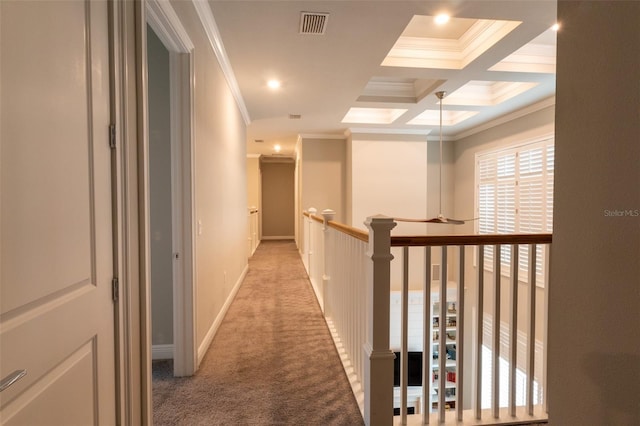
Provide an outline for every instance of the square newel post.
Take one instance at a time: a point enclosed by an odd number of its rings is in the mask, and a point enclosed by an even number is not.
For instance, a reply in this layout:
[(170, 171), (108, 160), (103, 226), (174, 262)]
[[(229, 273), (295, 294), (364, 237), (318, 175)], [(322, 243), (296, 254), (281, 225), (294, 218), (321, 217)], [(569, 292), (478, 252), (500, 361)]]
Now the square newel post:
[(391, 231), (396, 225), (393, 219), (385, 216), (367, 217), (365, 224), (369, 230), (369, 238), (367, 255), (371, 260), (367, 267), (367, 329), (366, 342), (364, 346), (364, 391), (365, 397), (364, 418), (366, 426), (383, 425), (387, 426), (393, 424), (393, 367), (395, 355), (390, 349), (389, 342), (390, 316), (390, 263), (393, 258), (391, 251)]
[(327, 316), (331, 314), (327, 312), (328, 300), (329, 284), (331, 277), (331, 265), (329, 265), (329, 250), (334, 250), (330, 240), (328, 222), (334, 219), (336, 211), (329, 209), (322, 210), (323, 222), (323, 235), (324, 239), (323, 250), (323, 261), (324, 269), (322, 272), (322, 294), (323, 292), (322, 298), (323, 302), (322, 307), (323, 313)]

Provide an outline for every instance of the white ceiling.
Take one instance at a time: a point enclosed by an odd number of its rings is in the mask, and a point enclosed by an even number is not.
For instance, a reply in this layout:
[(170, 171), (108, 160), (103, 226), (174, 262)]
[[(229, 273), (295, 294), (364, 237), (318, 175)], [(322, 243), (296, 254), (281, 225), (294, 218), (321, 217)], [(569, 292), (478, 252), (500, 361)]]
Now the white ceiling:
[[(419, 1), (283, 1), (209, 0), (228, 57), (251, 120), (247, 132), (247, 153), (272, 155), (274, 144), (282, 145), (284, 155), (291, 153), (298, 135), (343, 135), (348, 130), (355, 132), (392, 132), (422, 134), (437, 139), (439, 104), (434, 92), (443, 90), (452, 96), (444, 99), (443, 133), (446, 139), (456, 139), (487, 123), (552, 98), (555, 92), (555, 33), (547, 30), (555, 23), (556, 1), (484, 0), (437, 2), (427, 0)], [(299, 35), (301, 12), (329, 13), (325, 35)], [(451, 14), (452, 20), (441, 28), (434, 25), (432, 17), (443, 11)], [(376, 116), (389, 124), (361, 123), (367, 120), (366, 109), (373, 109)], [(269, 79), (279, 79), (283, 86), (275, 91), (266, 87)], [(342, 122), (351, 108), (355, 108), (356, 119)], [(300, 119), (290, 119), (289, 114), (300, 114)]]

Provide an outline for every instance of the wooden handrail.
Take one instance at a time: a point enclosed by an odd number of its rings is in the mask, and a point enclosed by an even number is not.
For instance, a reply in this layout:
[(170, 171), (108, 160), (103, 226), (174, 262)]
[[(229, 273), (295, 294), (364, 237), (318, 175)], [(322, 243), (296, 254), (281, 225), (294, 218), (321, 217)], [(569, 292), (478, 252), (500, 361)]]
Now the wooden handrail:
[(368, 243), (369, 239), (369, 234), (365, 231), (345, 225), (341, 223), (333, 221), (329, 221), (328, 226), (353, 237), (360, 240)]
[(310, 213), (304, 210), (303, 215), (317, 222), (322, 223), (324, 222), (324, 220), (322, 216), (315, 215)]
[[(420, 235), (398, 236), (391, 236), (391, 247), (450, 246), (468, 246), (491, 245), (501, 244), (502, 245), (525, 244), (552, 244), (552, 234), (473, 234), (471, 235)], [(328, 226), (367, 243), (369, 239), (369, 232), (334, 221), (329, 221)], [(303, 215), (312, 219), (323, 224), (323, 217), (311, 214), (304, 210)]]
[(552, 234), (478, 234), (474, 235), (460, 235), (410, 236), (391, 236), (391, 247), (420, 246), (455, 246), (468, 245), (473, 246), (502, 244), (502, 245), (525, 244), (548, 244), (552, 243)]

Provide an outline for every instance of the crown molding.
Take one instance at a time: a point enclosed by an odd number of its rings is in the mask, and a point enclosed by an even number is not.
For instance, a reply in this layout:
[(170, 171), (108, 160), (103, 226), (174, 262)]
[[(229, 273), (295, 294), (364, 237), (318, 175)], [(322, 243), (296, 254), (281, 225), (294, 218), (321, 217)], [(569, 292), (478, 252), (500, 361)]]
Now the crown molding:
[(146, 11), (147, 22), (169, 51), (184, 53), (189, 53), (195, 48), (188, 34), (177, 15), (175, 11), (168, 0), (146, 0)]
[(197, 14), (204, 29), (212, 49), (218, 61), (239, 109), (246, 125), (251, 124), (251, 119), (237, 82), (236, 78), (224, 47), (220, 33), (209, 5), (206, 1), (193, 0), (192, 3), (196, 10)]
[(344, 140), (346, 136), (345, 135), (333, 134), (323, 134), (317, 133), (319, 134), (299, 134), (298, 136), (298, 140), (301, 141), (304, 139), (315, 139), (340, 140)]
[(488, 20), (478, 19), (473, 26), (457, 39), (453, 38), (431, 38), (411, 36), (400, 36), (382, 63), (382, 66), (415, 67), (422, 68), (462, 69), (492, 47), (499, 41), (521, 24), (521, 21)]
[(541, 110), (556, 104), (555, 96), (552, 96), (541, 101), (511, 113), (507, 114), (461, 133), (454, 135), (453, 140), (460, 140), (470, 136), (497, 126), (517, 119)]
[(412, 136), (425, 137), (433, 130), (429, 129), (403, 129), (381, 128), (348, 128), (344, 133), (345, 137), (350, 137), (364, 135), (386, 135), (407, 136), (411, 137)]

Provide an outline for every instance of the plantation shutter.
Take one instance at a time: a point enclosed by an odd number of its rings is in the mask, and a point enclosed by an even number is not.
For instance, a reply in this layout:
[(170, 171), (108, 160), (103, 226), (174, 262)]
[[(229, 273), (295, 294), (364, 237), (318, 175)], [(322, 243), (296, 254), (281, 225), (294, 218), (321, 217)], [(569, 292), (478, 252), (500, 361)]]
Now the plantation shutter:
[[(542, 233), (544, 230), (544, 222), (545, 218), (544, 209), (544, 202), (546, 197), (544, 193), (543, 164), (543, 146), (522, 150), (519, 155), (519, 233)], [(529, 246), (521, 246), (519, 263), (521, 271), (528, 271)], [(536, 256), (537, 269), (541, 272), (541, 259), (542, 257), (541, 246), (538, 246)]]
[[(477, 167), (479, 184), (478, 186), (479, 208), (479, 222), (478, 220), (479, 233), (484, 234), (491, 234), (496, 232), (497, 216), (496, 202), (497, 182), (497, 155), (488, 155), (479, 162)], [(493, 259), (493, 252), (492, 247), (488, 246), (485, 249), (485, 261), (490, 266)]]
[[(497, 203), (496, 207), (497, 215), (496, 233), (501, 234), (512, 234), (516, 232), (516, 199), (515, 195), (516, 191), (516, 152), (507, 152), (499, 155), (497, 167), (498, 167), (497, 198)], [(501, 250), (501, 261), (502, 265), (509, 265), (511, 257), (511, 247), (507, 246), (503, 246)]]
[[(478, 233), (483, 234), (543, 233), (552, 232), (553, 214), (553, 203), (554, 151), (553, 138), (509, 149), (498, 150), (477, 156), (477, 195)], [(526, 281), (528, 266), (528, 246), (521, 246), (519, 264), (522, 279)], [(511, 248), (504, 245), (501, 251), (501, 260), (503, 273), (507, 274), (510, 268)], [(542, 282), (543, 264), (543, 247), (538, 245), (537, 252), (536, 267), (539, 278), (538, 282)], [(493, 247), (485, 247), (485, 268), (492, 271)]]

